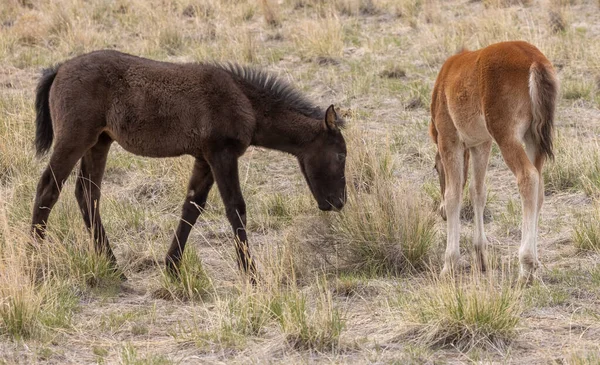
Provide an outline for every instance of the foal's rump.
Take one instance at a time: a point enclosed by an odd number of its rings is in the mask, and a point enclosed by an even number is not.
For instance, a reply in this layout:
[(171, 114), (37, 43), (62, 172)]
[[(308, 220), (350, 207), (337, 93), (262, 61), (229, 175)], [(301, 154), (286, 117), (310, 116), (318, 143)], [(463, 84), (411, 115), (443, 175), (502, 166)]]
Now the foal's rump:
[(243, 110), (251, 108), (247, 99), (226, 71), (212, 65), (196, 64), (178, 64), (154, 61), (133, 56), (114, 51), (97, 51), (71, 59), (58, 67), (50, 92), (49, 102), (56, 141), (94, 140), (104, 132), (132, 153), (152, 157), (170, 157), (185, 154), (198, 155), (206, 142), (212, 139), (235, 139), (249, 145), (253, 123), (249, 114)]
[(448, 59), (442, 68), (436, 82), (432, 99), (432, 123), (430, 133), (435, 141), (440, 128), (448, 128), (443, 121), (436, 122), (436, 119), (450, 118), (461, 140), (468, 145), (476, 145), (492, 138), (496, 140), (515, 137), (522, 141), (529, 135), (536, 144), (540, 153), (548, 157), (552, 157), (552, 134), (555, 104), (558, 85), (553, 67), (544, 55), (534, 46), (524, 41), (496, 43), (478, 51), (464, 51)]
[(481, 63), (480, 67), (483, 72), (482, 86), (487, 89), (483, 99), (486, 115), (498, 115), (512, 120), (504, 123), (516, 123), (520, 125), (510, 126), (519, 132), (519, 139), (528, 133), (533, 139), (541, 153), (548, 157), (552, 157), (552, 136), (554, 113), (558, 84), (554, 70), (549, 60), (534, 46), (524, 41), (498, 43), (481, 50)]

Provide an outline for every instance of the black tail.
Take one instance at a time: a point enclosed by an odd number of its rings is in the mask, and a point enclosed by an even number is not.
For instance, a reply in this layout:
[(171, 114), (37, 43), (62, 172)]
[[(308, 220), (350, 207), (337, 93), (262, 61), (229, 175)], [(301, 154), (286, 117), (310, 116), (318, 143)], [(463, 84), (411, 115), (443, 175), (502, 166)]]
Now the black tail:
[(39, 157), (45, 154), (49, 151), (53, 141), (53, 131), (52, 122), (49, 105), (49, 97), (50, 89), (57, 73), (59, 65), (55, 66), (55, 67), (43, 70), (43, 72), (37, 87), (35, 104), (36, 110), (36, 132), (35, 141), (36, 153)]

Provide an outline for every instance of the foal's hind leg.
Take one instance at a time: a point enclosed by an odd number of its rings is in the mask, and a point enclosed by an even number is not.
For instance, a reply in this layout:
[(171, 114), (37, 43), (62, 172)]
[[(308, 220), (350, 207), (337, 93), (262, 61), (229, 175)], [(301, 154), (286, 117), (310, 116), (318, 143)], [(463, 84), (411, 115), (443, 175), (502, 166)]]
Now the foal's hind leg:
[(539, 222), (539, 216), (544, 200), (544, 191), (543, 168), (545, 161), (545, 156), (539, 152), (539, 147), (535, 143), (530, 135), (526, 135), (525, 142), (526, 152), (530, 162), (534, 164), (538, 172), (539, 183), (538, 192), (536, 226)]
[(171, 274), (175, 274), (181, 260), (190, 231), (197, 219), (204, 209), (209, 192), (214, 182), (213, 176), (209, 165), (204, 159), (200, 158), (195, 161), (192, 175), (189, 182), (188, 189), (188, 194), (183, 206), (181, 219), (174, 238), (167, 254), (165, 263), (167, 269)]
[(444, 197), (447, 220), (447, 242), (444, 267), (441, 273), (442, 277), (448, 275), (458, 260), (460, 255), (459, 247), (460, 235), (460, 211), (462, 200), (462, 192), (464, 184), (464, 165), (465, 159), (464, 148), (460, 142), (449, 138), (448, 141), (442, 140), (439, 141), (439, 148), (444, 167), (446, 181), (446, 185)]
[(471, 199), (474, 211), (474, 222), (473, 243), (477, 260), (482, 271), (485, 271), (487, 267), (486, 250), (488, 242), (485, 233), (483, 216), (486, 200), (487, 191), (485, 185), (485, 179), (492, 142), (491, 140), (470, 149), (473, 168), (473, 178), (470, 185), (470, 191)]
[(33, 208), (32, 221), (32, 233), (35, 238), (43, 239), (45, 236), (45, 231), (49, 215), (59, 196), (63, 186), (64, 182), (68, 177), (74, 166), (84, 153), (93, 143), (85, 144), (81, 143), (73, 145), (62, 144), (57, 141), (48, 166), (43, 173), (38, 184)]
[(75, 193), (86, 227), (93, 235), (96, 251), (106, 255), (116, 267), (116, 259), (110, 247), (106, 233), (101, 221), (100, 209), (101, 184), (105, 168), (108, 152), (113, 141), (108, 135), (102, 134), (96, 144), (91, 149), (86, 152), (81, 160), (81, 165), (79, 174), (76, 185)]
[(520, 269), (519, 282), (526, 283), (530, 281), (535, 271), (539, 265), (537, 253), (537, 218), (539, 213), (540, 175), (539, 171), (530, 161), (520, 142), (513, 139), (506, 141), (499, 141), (499, 145), (504, 159), (511, 170), (516, 177), (522, 202), (522, 211), (523, 215), (522, 224), (522, 232), (521, 245), (519, 251)]

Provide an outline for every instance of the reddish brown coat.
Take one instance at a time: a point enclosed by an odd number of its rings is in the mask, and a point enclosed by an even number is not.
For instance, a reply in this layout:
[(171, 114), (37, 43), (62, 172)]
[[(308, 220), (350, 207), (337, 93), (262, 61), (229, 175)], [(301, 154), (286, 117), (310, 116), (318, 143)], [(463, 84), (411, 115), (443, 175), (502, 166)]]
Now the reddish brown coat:
[(522, 280), (528, 280), (537, 266), (537, 223), (543, 199), (542, 169), (545, 159), (553, 157), (552, 140), (558, 83), (553, 66), (537, 48), (525, 41), (497, 43), (476, 51), (463, 51), (449, 58), (441, 68), (432, 93), (430, 135), (438, 147), (436, 162), (442, 193), (441, 213), (448, 221), (448, 235), (445, 266), (443, 272), (447, 273), (458, 258), (458, 244), (460, 228), (459, 215), (462, 191), (466, 182), (469, 156), (473, 166), (473, 180), (470, 187), (475, 213), (474, 243), (482, 268), (485, 268), (485, 247), (487, 243), (483, 227), (483, 210), (485, 203), (485, 175), (492, 141), (497, 142), (508, 166), (517, 178), (523, 204), (523, 232), (520, 252)]

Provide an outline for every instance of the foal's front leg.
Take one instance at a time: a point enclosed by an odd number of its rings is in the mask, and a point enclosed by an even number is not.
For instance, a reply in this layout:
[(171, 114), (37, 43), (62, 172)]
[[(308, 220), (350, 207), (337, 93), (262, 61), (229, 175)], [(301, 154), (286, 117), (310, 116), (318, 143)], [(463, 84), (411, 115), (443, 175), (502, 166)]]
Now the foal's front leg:
[(239, 180), (238, 167), (238, 154), (232, 151), (227, 150), (221, 152), (215, 153), (209, 160), (215, 180), (226, 209), (226, 214), (235, 235), (235, 242), (238, 262), (238, 266), (244, 273), (248, 274), (252, 283), (255, 284), (257, 279), (256, 266), (250, 254), (249, 249), (246, 231), (246, 206), (242, 194)]
[(188, 194), (183, 205), (181, 219), (171, 245), (167, 254), (165, 262), (168, 273), (176, 275), (191, 229), (204, 209), (211, 188), (214, 182), (213, 176), (209, 164), (202, 158), (198, 158), (195, 162), (190, 180), (188, 186)]

